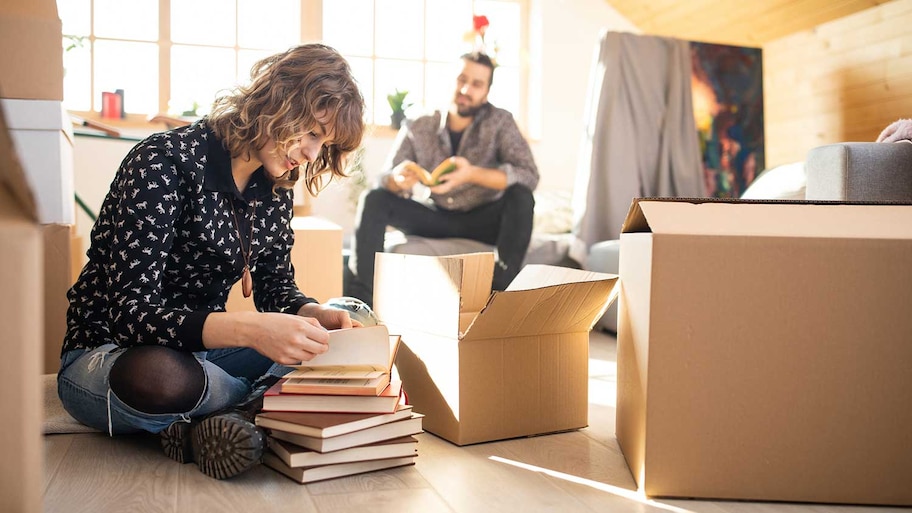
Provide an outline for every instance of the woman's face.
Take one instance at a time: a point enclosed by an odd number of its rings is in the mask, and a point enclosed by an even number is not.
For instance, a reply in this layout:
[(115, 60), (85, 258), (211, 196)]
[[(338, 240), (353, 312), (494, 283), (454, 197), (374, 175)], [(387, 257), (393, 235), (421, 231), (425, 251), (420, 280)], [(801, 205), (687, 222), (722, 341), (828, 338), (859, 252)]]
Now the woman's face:
[(297, 135), (286, 148), (286, 152), (278, 151), (276, 141), (272, 140), (257, 151), (257, 158), (262, 163), (265, 171), (275, 178), (280, 178), (288, 172), (302, 164), (312, 162), (317, 158), (324, 147), (332, 143), (333, 139), (332, 129), (325, 124), (327, 116), (317, 116), (318, 127), (308, 132)]

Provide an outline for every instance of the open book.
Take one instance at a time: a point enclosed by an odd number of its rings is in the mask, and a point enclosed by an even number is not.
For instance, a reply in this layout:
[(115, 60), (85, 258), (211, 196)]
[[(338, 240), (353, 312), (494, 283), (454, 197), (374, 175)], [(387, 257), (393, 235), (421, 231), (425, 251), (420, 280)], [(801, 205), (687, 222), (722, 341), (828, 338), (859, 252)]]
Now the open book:
[(440, 179), (442, 176), (455, 170), (456, 166), (453, 156), (442, 161), (433, 171), (429, 171), (415, 163), (409, 163), (406, 167), (416, 173), (423, 184), (430, 187), (431, 186), (440, 185)]
[(340, 395), (380, 395), (390, 382), (390, 374), (400, 339), (399, 335), (390, 335), (385, 325), (377, 325), (368, 327), (334, 330), (330, 332), (329, 349), (324, 353), (295, 367), (294, 371), (286, 375), (281, 385), (281, 393)]

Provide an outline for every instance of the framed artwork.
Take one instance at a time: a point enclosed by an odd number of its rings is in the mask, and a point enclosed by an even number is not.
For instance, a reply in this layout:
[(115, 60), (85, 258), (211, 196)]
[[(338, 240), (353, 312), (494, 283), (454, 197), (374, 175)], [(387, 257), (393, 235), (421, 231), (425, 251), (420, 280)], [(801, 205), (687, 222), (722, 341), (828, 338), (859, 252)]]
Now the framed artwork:
[(693, 107), (700, 145), (707, 196), (722, 198), (738, 198), (765, 166), (762, 67), (762, 50), (758, 48), (691, 42)]

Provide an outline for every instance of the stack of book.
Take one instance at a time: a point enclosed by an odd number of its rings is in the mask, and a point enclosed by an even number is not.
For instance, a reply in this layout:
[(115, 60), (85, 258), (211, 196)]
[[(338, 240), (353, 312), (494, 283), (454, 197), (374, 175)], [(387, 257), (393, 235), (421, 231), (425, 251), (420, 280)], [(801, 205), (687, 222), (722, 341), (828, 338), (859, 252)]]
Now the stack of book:
[(421, 433), (423, 416), (404, 403), (401, 396), (402, 382), (391, 378), (391, 370), (399, 340), (399, 336), (390, 336), (384, 325), (330, 332), (329, 351), (301, 366), (274, 385), (264, 396), (263, 411), (256, 415), (256, 424), (266, 430), (269, 450), (263, 458), (263, 463), (300, 483), (305, 483), (413, 464), (417, 455), (417, 440), (414, 435)]

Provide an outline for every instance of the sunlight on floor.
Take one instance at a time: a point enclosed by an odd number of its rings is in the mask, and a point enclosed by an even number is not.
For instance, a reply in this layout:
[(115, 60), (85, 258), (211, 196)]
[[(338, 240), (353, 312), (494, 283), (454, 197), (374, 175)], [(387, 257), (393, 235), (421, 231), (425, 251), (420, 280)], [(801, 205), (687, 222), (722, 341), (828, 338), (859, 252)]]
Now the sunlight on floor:
[(589, 403), (594, 404), (612, 407), (616, 407), (617, 389), (617, 367), (616, 362), (589, 358)]
[(648, 498), (640, 492), (614, 486), (548, 469), (511, 460), (495, 456), (489, 456), (490, 460), (506, 464), (534, 472), (542, 473), (552, 477), (587, 486), (653, 507), (676, 513), (694, 513), (690, 510), (657, 502)]

